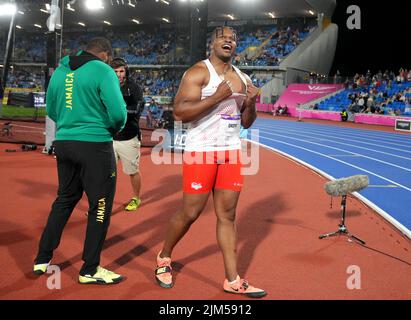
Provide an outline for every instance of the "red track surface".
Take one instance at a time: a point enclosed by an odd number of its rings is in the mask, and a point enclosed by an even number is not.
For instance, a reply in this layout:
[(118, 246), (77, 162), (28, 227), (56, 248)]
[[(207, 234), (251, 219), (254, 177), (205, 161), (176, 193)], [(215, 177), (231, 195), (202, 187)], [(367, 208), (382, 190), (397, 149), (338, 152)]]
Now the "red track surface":
[[(154, 166), (150, 158), (150, 149), (143, 150), (142, 164), (143, 184), (143, 206), (135, 213), (126, 213), (121, 209), (131, 194), (128, 179), (124, 174), (119, 174), (113, 217), (102, 256), (102, 265), (127, 276), (127, 281), (112, 287), (77, 285), (77, 276), (82, 263), (81, 258), (86, 222), (87, 201), (84, 197), (74, 212), (64, 232), (62, 242), (52, 262), (62, 268), (61, 290), (49, 290), (46, 285), (47, 276), (36, 277), (31, 274), (32, 263), (36, 253), (38, 241), (56, 193), (57, 179), (54, 159), (37, 151), (9, 153), (3, 151), (8, 148), (16, 148), (16, 145), (0, 144), (0, 271), (0, 299), (199, 299), (203, 300), (218, 299), (230, 300), (244, 298), (222, 292), (224, 276), (222, 260), (215, 238), (215, 218), (211, 201), (203, 214), (174, 251), (175, 288), (162, 290), (154, 281), (155, 258), (162, 244), (167, 223), (180, 204), (181, 192), (181, 167), (177, 165)], [(319, 240), (319, 234), (336, 230), (340, 219), (339, 202), (335, 197), (333, 209), (329, 207), (330, 199), (322, 189), (326, 180), (308, 169), (270, 151), (260, 148), (260, 169), (257, 175), (247, 177), (237, 212), (239, 269), (252, 284), (264, 288), (268, 293), (267, 299), (411, 299), (411, 243), (374, 212), (355, 199), (350, 198), (347, 205), (347, 225), (350, 231), (367, 242), (367, 248), (347, 241), (344, 237)], [(347, 268), (354, 265), (361, 269), (361, 290), (349, 290), (346, 285), (348, 277)]]

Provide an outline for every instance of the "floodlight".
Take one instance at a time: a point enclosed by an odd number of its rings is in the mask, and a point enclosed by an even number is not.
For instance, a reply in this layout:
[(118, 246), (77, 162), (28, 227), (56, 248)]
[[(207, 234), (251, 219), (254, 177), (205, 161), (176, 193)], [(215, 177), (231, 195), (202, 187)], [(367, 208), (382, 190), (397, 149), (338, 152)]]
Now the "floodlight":
[(86, 0), (86, 5), (87, 9), (91, 10), (95, 10), (104, 9), (102, 0)]
[(0, 4), (0, 16), (12, 16), (17, 12), (17, 8), (15, 4), (9, 3), (5, 3), (7, 4)]

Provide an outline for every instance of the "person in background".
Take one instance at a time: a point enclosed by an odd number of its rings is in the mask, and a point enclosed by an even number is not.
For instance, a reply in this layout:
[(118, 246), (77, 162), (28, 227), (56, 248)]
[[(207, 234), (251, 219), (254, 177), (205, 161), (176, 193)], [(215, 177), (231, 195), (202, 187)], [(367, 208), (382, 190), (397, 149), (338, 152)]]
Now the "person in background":
[(131, 199), (125, 207), (125, 211), (133, 211), (137, 210), (141, 203), (140, 195), (141, 191), (140, 155), (141, 139), (141, 134), (139, 126), (139, 122), (144, 104), (143, 91), (129, 76), (129, 72), (127, 64), (125, 60), (120, 58), (116, 58), (111, 61), (110, 65), (114, 70), (119, 80), (122, 93), (127, 106), (127, 121), (123, 130), (114, 136), (113, 144), (116, 160), (120, 159), (123, 167), (123, 172), (130, 177), (130, 181), (133, 191), (133, 195)]
[(341, 121), (346, 122), (348, 119), (348, 114), (346, 110), (344, 109), (340, 112), (341, 120)]

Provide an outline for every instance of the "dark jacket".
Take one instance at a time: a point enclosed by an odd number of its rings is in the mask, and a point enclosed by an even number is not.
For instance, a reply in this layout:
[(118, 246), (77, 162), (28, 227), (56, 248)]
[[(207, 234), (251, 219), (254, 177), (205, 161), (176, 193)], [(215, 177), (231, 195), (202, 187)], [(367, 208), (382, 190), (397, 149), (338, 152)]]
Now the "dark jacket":
[(141, 134), (139, 126), (139, 120), (144, 107), (145, 102), (143, 96), (143, 92), (139, 85), (138, 85), (133, 81), (128, 78), (126, 82), (121, 88), (122, 94), (127, 106), (127, 120), (125, 126), (122, 131), (118, 133), (114, 136), (114, 140), (129, 140), (137, 136), (140, 141), (141, 139)]

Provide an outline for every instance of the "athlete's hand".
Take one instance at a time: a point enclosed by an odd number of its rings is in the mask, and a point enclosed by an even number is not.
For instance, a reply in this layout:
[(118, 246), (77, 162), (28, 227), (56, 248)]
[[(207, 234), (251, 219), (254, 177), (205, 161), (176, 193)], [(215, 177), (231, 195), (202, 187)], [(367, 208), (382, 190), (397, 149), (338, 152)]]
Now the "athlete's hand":
[(258, 88), (251, 83), (248, 83), (247, 90), (247, 94), (246, 92), (247, 98), (247, 99), (252, 100), (256, 100), (257, 97), (259, 92), (259, 88)]
[(221, 82), (217, 88), (216, 92), (213, 95), (215, 99), (219, 102), (220, 102), (229, 97), (233, 94), (232, 85), (229, 81), (224, 80), (224, 81)]

